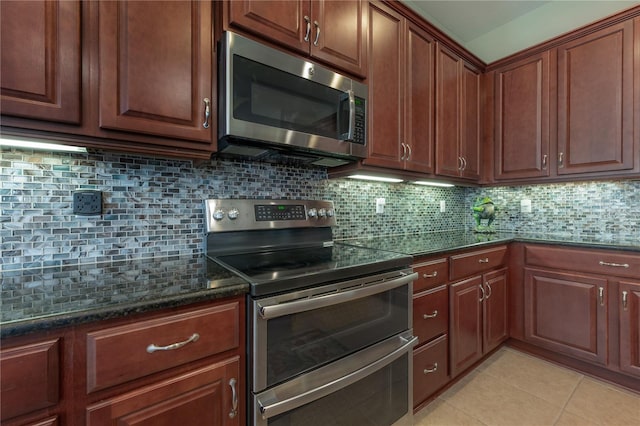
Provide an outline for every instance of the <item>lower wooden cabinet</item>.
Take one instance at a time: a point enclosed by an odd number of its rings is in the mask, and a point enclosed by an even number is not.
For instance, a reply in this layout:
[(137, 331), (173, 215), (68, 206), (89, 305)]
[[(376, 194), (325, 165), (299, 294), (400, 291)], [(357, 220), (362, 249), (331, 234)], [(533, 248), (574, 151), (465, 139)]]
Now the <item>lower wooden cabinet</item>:
[(621, 281), (619, 284), (619, 304), (620, 308), (619, 312), (620, 344), (620, 369), (626, 373), (640, 377), (640, 281)]
[(608, 363), (607, 294), (608, 284), (606, 279), (593, 276), (539, 269), (527, 268), (525, 272), (524, 320), (525, 340), (543, 347), (589, 361), (605, 365)]
[(102, 401), (88, 407), (86, 411), (87, 426), (94, 426), (111, 424), (124, 425), (173, 425), (206, 426), (239, 425), (238, 402), (241, 397), (238, 391), (240, 367), (239, 356), (151, 385)]
[(448, 369), (448, 335), (443, 335), (430, 342), (414, 350), (413, 354), (414, 358), (413, 363), (413, 377), (414, 389), (413, 393), (414, 407), (419, 405), (423, 401), (447, 384), (449, 380)]

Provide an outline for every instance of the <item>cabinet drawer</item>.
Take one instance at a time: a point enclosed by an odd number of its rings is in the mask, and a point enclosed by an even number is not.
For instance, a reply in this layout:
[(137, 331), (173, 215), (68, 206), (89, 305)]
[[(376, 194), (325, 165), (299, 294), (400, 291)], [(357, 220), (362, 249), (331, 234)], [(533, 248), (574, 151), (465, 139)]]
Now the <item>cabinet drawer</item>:
[[(238, 347), (240, 333), (239, 302), (234, 302), (207, 308), (88, 333), (87, 338), (87, 391), (91, 392), (109, 387)], [(176, 344), (173, 349), (149, 351), (150, 344), (164, 347)]]
[(437, 336), (442, 334), (446, 334), (448, 330), (448, 287), (444, 285), (434, 289), (425, 291), (414, 296), (413, 301), (413, 327), (414, 333), (419, 339), (418, 344), (423, 344)]
[(609, 276), (614, 276), (632, 278), (636, 278), (640, 276), (640, 255), (627, 253), (623, 253), (601, 250), (589, 250), (539, 246), (531, 245), (526, 247), (525, 252), (525, 257), (527, 265), (536, 266), (541, 266), (555, 269), (594, 273)]
[(450, 272), (451, 276), (451, 280), (455, 280), (493, 269), (502, 265), (506, 262), (507, 246), (501, 246), (494, 248), (451, 256)]
[(448, 278), (448, 258), (442, 258), (440, 259), (418, 263), (413, 265), (414, 271), (418, 273), (419, 277), (414, 281), (413, 288), (414, 293), (417, 293), (423, 290), (437, 286), (446, 282)]
[(59, 399), (60, 361), (60, 341), (56, 339), (8, 349), (0, 351), (1, 391), (1, 421), (58, 404)]
[(448, 339), (446, 334), (426, 345), (414, 350), (413, 395), (414, 403), (414, 407), (416, 407), (431, 395), (446, 384), (449, 379), (448, 372)]

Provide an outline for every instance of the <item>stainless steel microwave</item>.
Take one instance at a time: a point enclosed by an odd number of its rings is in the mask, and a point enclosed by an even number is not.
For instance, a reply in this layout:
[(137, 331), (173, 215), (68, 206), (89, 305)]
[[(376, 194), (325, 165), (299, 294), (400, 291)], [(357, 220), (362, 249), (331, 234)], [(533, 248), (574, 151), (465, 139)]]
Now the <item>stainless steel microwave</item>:
[(357, 81), (299, 57), (291, 55), (230, 32), (225, 32), (222, 39), (219, 66), (219, 130), (218, 153), (253, 157), (261, 157), (275, 154), (299, 158), (308, 163), (331, 167), (344, 164), (359, 158), (365, 158), (367, 151), (367, 86)]

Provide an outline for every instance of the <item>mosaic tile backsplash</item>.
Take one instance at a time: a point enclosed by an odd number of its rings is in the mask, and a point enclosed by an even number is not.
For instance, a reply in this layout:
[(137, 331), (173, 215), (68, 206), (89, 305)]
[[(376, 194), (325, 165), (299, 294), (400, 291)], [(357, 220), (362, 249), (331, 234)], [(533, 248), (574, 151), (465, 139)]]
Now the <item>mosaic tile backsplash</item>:
[[(303, 169), (291, 166), (230, 160), (216, 160), (195, 167), (191, 161), (159, 159), (111, 153), (59, 154), (3, 149), (0, 153), (0, 248), (2, 255), (0, 267), (4, 270), (201, 253), (204, 249), (203, 200), (207, 198), (239, 198), (328, 199), (335, 201), (338, 223), (333, 233), (335, 239), (355, 238), (370, 235), (388, 235), (472, 228), (470, 206), (477, 195), (489, 195), (500, 208), (495, 224), (498, 229), (513, 231), (548, 231), (614, 235), (622, 233), (640, 236), (640, 181), (607, 182), (496, 188), (434, 188), (403, 184), (372, 183), (347, 179), (328, 180), (325, 169)], [(72, 213), (72, 193), (79, 189), (103, 190), (103, 214), (99, 216), (77, 216)], [(531, 199), (535, 214), (518, 213), (521, 198)], [(386, 198), (384, 214), (375, 214), (375, 198)], [(445, 201), (447, 211), (440, 213), (440, 201)]]

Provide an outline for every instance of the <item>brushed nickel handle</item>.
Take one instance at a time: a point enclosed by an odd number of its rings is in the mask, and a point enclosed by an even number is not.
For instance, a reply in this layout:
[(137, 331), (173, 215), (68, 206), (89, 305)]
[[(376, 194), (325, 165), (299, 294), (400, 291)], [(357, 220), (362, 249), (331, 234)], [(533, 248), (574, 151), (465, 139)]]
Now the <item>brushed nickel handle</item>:
[(407, 143), (408, 154), (406, 160), (409, 160), (411, 158), (412, 152), (411, 146), (408, 144)]
[(235, 418), (238, 412), (237, 408), (238, 406), (238, 396), (236, 388), (237, 381), (235, 378), (231, 378), (228, 384), (231, 388), (232, 392), (232, 409), (229, 413), (229, 418)]
[(401, 143), (402, 149), (402, 154), (400, 159), (403, 161), (406, 159), (407, 147), (405, 144), (406, 143)]
[(196, 342), (200, 337), (198, 333), (194, 333), (193, 335), (186, 340), (182, 342), (175, 343), (165, 346), (157, 346), (154, 344), (149, 344), (146, 350), (148, 353), (152, 353), (156, 351), (163, 351), (179, 349), (192, 342)]
[(423, 314), (423, 319), (429, 319), (437, 317), (438, 313), (438, 310), (434, 310), (432, 314)]
[(492, 293), (492, 290), (490, 285), (489, 282), (486, 282), (485, 285), (487, 286), (488, 292), (487, 292), (485, 300), (488, 300), (490, 297)]
[(431, 274), (424, 273), (423, 276), (423, 278), (433, 278), (437, 277), (438, 273), (439, 272), (435, 271)]
[(309, 39), (311, 28), (311, 22), (309, 17), (308, 16), (304, 16), (304, 19), (306, 23), (306, 32), (304, 37), (304, 41), (308, 43)]
[(542, 169), (545, 170), (547, 169), (547, 161), (548, 155), (546, 154), (543, 155), (542, 164)]
[(466, 170), (467, 166), (467, 161), (465, 157), (461, 157), (462, 163), (462, 169), (461, 169), (462, 171)]
[(438, 368), (438, 364), (439, 363), (435, 362), (432, 368), (426, 368), (423, 370), (423, 374), (426, 374), (424, 375), (431, 373), (436, 372)]
[(564, 153), (560, 151), (558, 159), (559, 166), (560, 168), (564, 167)]
[(479, 259), (478, 262), (481, 263), (489, 263), (489, 258), (485, 258), (483, 259)]
[(314, 24), (316, 27), (316, 36), (314, 42), (313, 41), (314, 46), (318, 46), (319, 39), (320, 35), (320, 27), (318, 21), (315, 21), (314, 19)]
[(205, 128), (206, 129), (210, 127), (209, 122), (211, 114), (210, 105), (210, 99), (208, 98), (204, 98), (205, 110), (204, 115), (204, 119), (203, 128)]
[(482, 294), (479, 300), (479, 302), (482, 302), (485, 298), (485, 291), (482, 285), (479, 286), (479, 287)]
[(625, 310), (626, 311), (628, 307), (628, 293), (627, 291), (623, 291), (622, 294), (622, 302), (623, 310)]
[(458, 169), (459, 171), (463, 170), (463, 166), (462, 157), (458, 157)]
[(600, 306), (604, 306), (604, 289), (603, 287), (599, 287), (598, 289), (598, 293), (599, 297)]
[(629, 268), (630, 266), (629, 264), (625, 263), (623, 264), (600, 261), (599, 263), (601, 266), (620, 267), (625, 268)]

